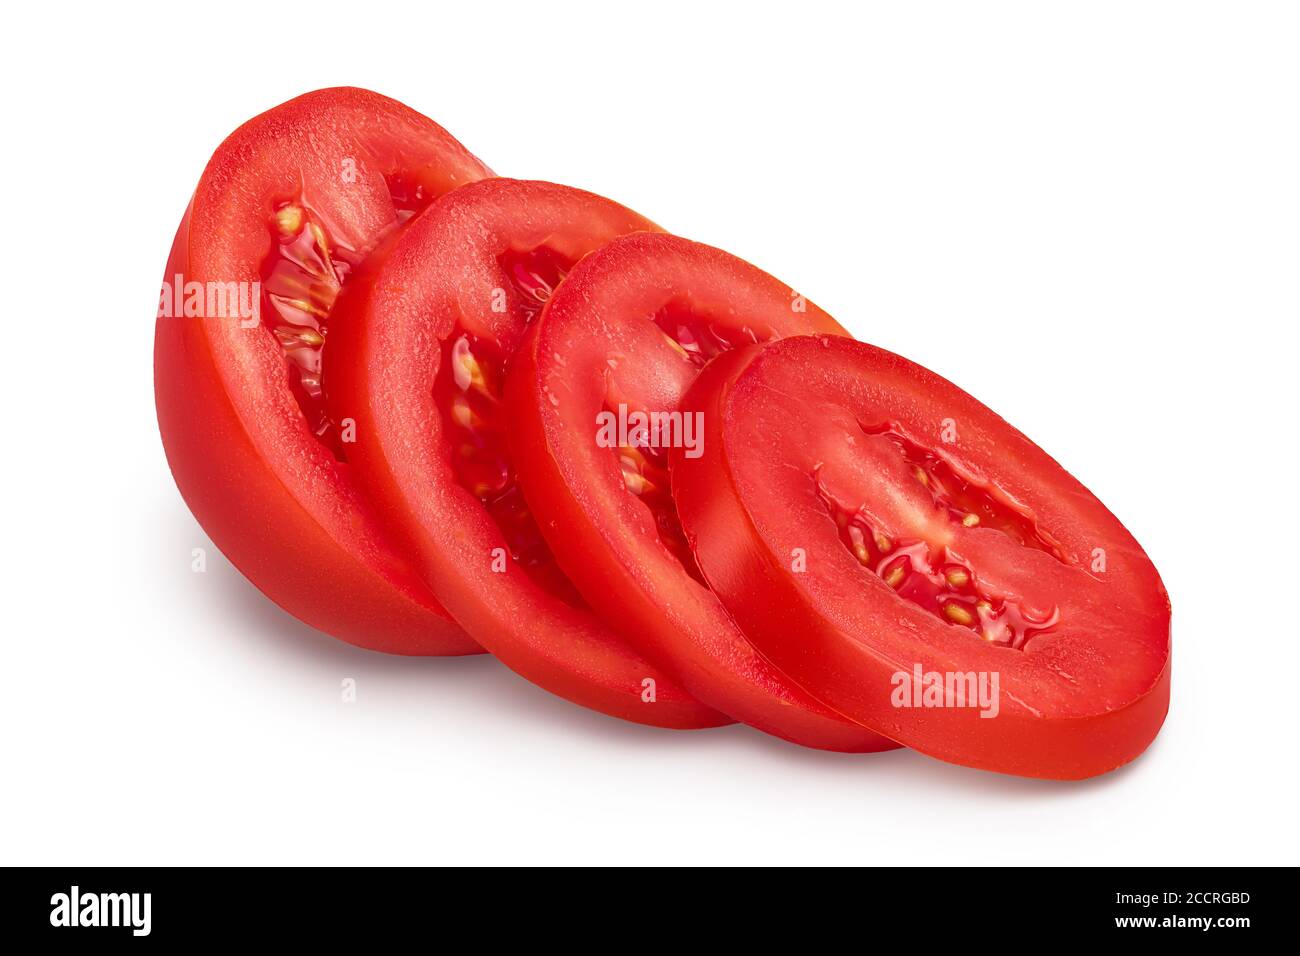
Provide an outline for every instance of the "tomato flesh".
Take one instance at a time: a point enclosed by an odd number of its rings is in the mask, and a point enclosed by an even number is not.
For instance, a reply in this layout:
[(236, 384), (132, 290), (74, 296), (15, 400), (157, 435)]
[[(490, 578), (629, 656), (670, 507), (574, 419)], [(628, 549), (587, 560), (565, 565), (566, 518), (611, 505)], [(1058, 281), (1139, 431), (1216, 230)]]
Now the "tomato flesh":
[(481, 651), (440, 605), (355, 487), (345, 464), (347, 448), (322, 402), (321, 368), (330, 361), (335, 302), (371, 248), (420, 206), (460, 184), (492, 173), (441, 127), (393, 100), (364, 90), (335, 89), (306, 94), (249, 121), (221, 144), (204, 172), (176, 237), (165, 278), (199, 288), (256, 287), (257, 319), (214, 313), (159, 314), (155, 335), (155, 391), (160, 430), (171, 469), (186, 502), (213, 541), (256, 586), (296, 617), (332, 635), (367, 648), (407, 654), (461, 654)]
[(642, 234), (617, 239), (578, 263), (554, 293), (515, 358), (507, 380), (506, 400), (513, 426), (511, 438), (525, 494), (561, 567), (593, 608), (652, 659), (675, 674), (703, 701), (766, 732), (809, 746), (844, 751), (872, 751), (894, 746), (890, 741), (840, 716), (801, 690), (755, 652), (702, 581), (672, 502), (668, 449), (635, 424), (603, 439), (593, 423), (640, 415), (680, 416), (679, 400), (704, 365), (737, 346), (799, 332), (841, 330), (830, 317), (760, 270), (714, 249), (671, 236)]
[[(956, 763), (1028, 776), (1074, 779), (1106, 772), (1136, 757), (1152, 741), (1166, 714), (1169, 692), (1169, 601), (1158, 574), (1140, 547), (1110, 512), (1049, 456), (984, 406), (935, 374), (878, 348), (836, 337), (804, 335), (726, 355), (704, 369), (684, 401), (706, 421), (703, 457), (671, 456), (675, 499), (700, 569), (753, 643), (805, 689), (849, 717), (919, 751)], [(992, 692), (980, 710), (963, 698), (898, 695), (918, 674), (945, 687), (978, 680)]]
[(332, 416), (356, 421), (358, 441), (349, 451), (349, 466), (395, 530), (405, 534), (426, 581), (463, 626), (506, 665), (540, 686), (574, 702), (628, 720), (671, 728), (713, 727), (729, 720), (692, 697), (669, 673), (651, 664), (625, 638), (592, 615), (555, 561), (518, 483), (508, 434), (515, 426), (501, 392), (518, 343), (566, 274), (584, 255), (620, 235), (657, 227), (630, 210), (597, 196), (553, 184), (494, 179), (457, 189), (412, 219), (371, 261), (340, 299), (338, 332), (349, 360), (334, 367), (325, 354), (324, 387)]

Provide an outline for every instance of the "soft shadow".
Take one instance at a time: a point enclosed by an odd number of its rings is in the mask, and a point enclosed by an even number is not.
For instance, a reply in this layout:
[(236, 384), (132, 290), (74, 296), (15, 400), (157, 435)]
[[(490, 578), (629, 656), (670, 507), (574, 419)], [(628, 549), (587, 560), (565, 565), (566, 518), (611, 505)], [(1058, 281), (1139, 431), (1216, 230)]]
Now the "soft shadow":
[(948, 764), (905, 748), (876, 754), (839, 754), (802, 747), (742, 726), (676, 731), (619, 720), (572, 704), (524, 680), (488, 654), (438, 658), (391, 655), (355, 647), (299, 621), (265, 596), (232, 566), (181, 505), (182, 516), (167, 517), (168, 536), (183, 547), (205, 546), (209, 553), (208, 574), (221, 607), (230, 614), (238, 639), (284, 658), (343, 673), (382, 678), (412, 687), (466, 696), (493, 712), (529, 723), (542, 722), (554, 725), (558, 733), (582, 735), (654, 751), (694, 746), (717, 747), (725, 737), (729, 746), (745, 748), (767, 761), (847, 778), (880, 775), (917, 782), (918, 786), (1030, 800), (1059, 799), (1121, 785), (1159, 745), (1159, 737), (1142, 756), (1115, 771), (1083, 781), (1057, 781), (1022, 778)]
[(960, 790), (964, 793), (981, 793), (1005, 798), (1044, 799), (1068, 798), (1118, 785), (1137, 769), (1160, 744), (1158, 737), (1139, 758), (1115, 770), (1089, 779), (1072, 781), (1035, 779), (1015, 776), (951, 764), (906, 748), (872, 754), (843, 754), (801, 747), (765, 734), (753, 732), (736, 741), (737, 745), (761, 751), (764, 757), (841, 776), (887, 773), (891, 778), (914, 780), (929, 789), (936, 788)]
[(270, 600), (236, 570), (209, 541), (209, 574), (223, 608), (228, 610), (240, 640), (283, 657), (359, 677), (381, 677), (397, 684), (424, 687), (437, 694), (440, 687), (454, 687), (459, 696), (468, 696), (495, 714), (506, 713), (521, 721), (554, 723), (560, 733), (586, 735), (653, 749), (680, 745), (686, 741), (715, 735), (717, 728), (689, 731), (675, 731), (618, 719), (575, 705), (528, 682), (487, 653), (452, 657), (417, 657), (387, 654), (352, 646), (298, 620)]

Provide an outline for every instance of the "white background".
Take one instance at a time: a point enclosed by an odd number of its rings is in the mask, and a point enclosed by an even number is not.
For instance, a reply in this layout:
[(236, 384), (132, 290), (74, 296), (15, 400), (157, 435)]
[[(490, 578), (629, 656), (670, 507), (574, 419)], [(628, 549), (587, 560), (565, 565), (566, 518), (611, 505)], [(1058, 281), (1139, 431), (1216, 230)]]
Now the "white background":
[[(49, 864), (430, 862), (1296, 864), (1297, 572), (1296, 408), (1300, 282), (1300, 23), (1282, 4), (670, 4), (388, 5), (369, 3), (162, 5), (149, 14), (114, 5), (10, 7), (0, 62), (6, 96), (3, 163), (3, 606), (0, 612), (0, 862)], [(340, 83), (372, 87), (434, 117), (500, 173), (579, 185), (614, 197), (687, 236), (732, 250), (795, 285), (863, 338), (916, 359), (968, 389), (1042, 444), (1125, 520), (1163, 574), (1173, 601), (1176, 645), (1171, 714), (1158, 740), (1136, 764), (1095, 781), (1067, 784), (1013, 779), (944, 765), (910, 752), (855, 758), (800, 750), (739, 727), (677, 735), (613, 721), (548, 697), (489, 659), (404, 660), (360, 652), (299, 625), (265, 600), (213, 550), (206, 575), (190, 572), (191, 549), (210, 545), (171, 483), (153, 418), (151, 344), (158, 283), (177, 219), (211, 151), (237, 124), (293, 95)], [(358, 680), (358, 703), (339, 703), (342, 678)]]

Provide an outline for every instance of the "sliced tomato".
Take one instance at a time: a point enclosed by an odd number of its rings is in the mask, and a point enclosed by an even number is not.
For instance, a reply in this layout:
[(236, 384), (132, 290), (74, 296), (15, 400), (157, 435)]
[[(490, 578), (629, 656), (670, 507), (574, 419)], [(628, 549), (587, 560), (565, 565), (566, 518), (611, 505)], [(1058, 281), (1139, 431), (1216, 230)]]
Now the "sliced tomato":
[(391, 99), (360, 89), (329, 89), (303, 95), (249, 121), (221, 144), (205, 170), (178, 231), (164, 279), (155, 339), (155, 388), (158, 419), (168, 460), (183, 497), (214, 542), (255, 585), (296, 617), (341, 639), (369, 648), (408, 654), (466, 654), (481, 650), (446, 613), (384, 532), (352, 483), (346, 437), (324, 409), (320, 379), (321, 355), (329, 353), (334, 300), (373, 244), (441, 193), (492, 173), (437, 124)]
[(580, 262), (549, 302), (518, 355), (506, 392), (513, 444), (527, 499), (560, 563), (587, 600), (652, 658), (677, 674), (697, 697), (727, 714), (770, 733), (811, 747), (864, 752), (893, 746), (889, 741), (842, 718), (797, 687), (755, 653), (698, 574), (678, 523), (669, 488), (666, 448), (646, 431), (637, 432), (637, 415), (658, 414), (660, 423), (671, 421), (689, 384), (712, 357), (735, 346), (811, 331), (843, 333), (833, 319), (771, 276), (719, 250), (671, 236), (641, 234), (616, 241)]
[(706, 420), (705, 454), (696, 460), (674, 455), (673, 486), (682, 521), (704, 575), (757, 647), (805, 688), (851, 718), (922, 752), (956, 763), (1027, 776), (1072, 779), (1103, 773), (1133, 759), (1153, 740), (1166, 714), (1169, 699), (1170, 605), (1157, 571), (1132, 536), (1102, 504), (1040, 448), (958, 387), (897, 355), (841, 338), (816, 336), (790, 339), (726, 357), (698, 378), (684, 402)]
[(394, 528), (404, 529), (424, 575), (440, 599), (466, 629), (513, 670), (559, 696), (608, 714), (643, 723), (680, 728), (725, 724), (726, 718), (701, 704), (588, 611), (554, 561), (517, 485), (506, 433), (514, 426), (501, 403), (506, 368), (526, 329), (566, 273), (587, 253), (620, 235), (657, 227), (631, 210), (589, 193), (547, 183), (495, 179), (465, 187), (434, 203), (376, 256), (341, 299), (338, 329), (345, 359), (337, 368), (326, 361), (327, 402), (336, 417), (356, 420), (357, 443), (349, 458), (357, 476)]

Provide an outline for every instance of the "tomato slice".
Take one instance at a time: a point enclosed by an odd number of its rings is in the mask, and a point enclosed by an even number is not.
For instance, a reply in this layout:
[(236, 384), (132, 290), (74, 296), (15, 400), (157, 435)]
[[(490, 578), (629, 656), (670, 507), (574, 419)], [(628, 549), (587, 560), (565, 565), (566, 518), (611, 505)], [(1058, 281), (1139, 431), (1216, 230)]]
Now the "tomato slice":
[(1101, 503), (1042, 450), (972, 397), (919, 365), (868, 345), (828, 336), (794, 338), (725, 357), (697, 379), (684, 404), (705, 417), (705, 455), (695, 460), (673, 453), (673, 488), (683, 523), (706, 578), (757, 647), (803, 686), (841, 712), (917, 750), (954, 763), (1028, 776), (1075, 779), (1106, 772), (1136, 757), (1156, 735), (1168, 710), (1171, 606), (1156, 570), (1133, 537)]
[(642, 234), (617, 240), (580, 262), (552, 297), (518, 355), (506, 389), (516, 459), (527, 497), (559, 562), (591, 605), (662, 665), (673, 670), (699, 699), (759, 729), (808, 746), (847, 751), (870, 751), (894, 746), (891, 742), (835, 714), (792, 683), (756, 654), (697, 573), (670, 499), (665, 444), (635, 431), (639, 413), (672, 416), (691, 381), (711, 358), (736, 346), (791, 334), (818, 331), (844, 334), (832, 318), (771, 276), (719, 250), (671, 236)]
[(336, 298), (375, 241), (437, 196), (457, 186), (492, 173), (437, 124), (395, 101), (361, 89), (329, 89), (303, 95), (247, 122), (221, 144), (203, 174), (176, 237), (164, 280), (155, 337), (155, 388), (158, 419), (168, 460), (185, 501), (213, 540), (243, 574), (287, 611), (319, 629), (363, 647), (408, 654), (466, 654), (481, 649), (453, 622), (380, 526), (352, 483), (345, 436), (324, 410), (319, 373)]
[(328, 404), (337, 416), (355, 419), (358, 439), (349, 459), (363, 484), (395, 528), (404, 528), (424, 574), (439, 598), (465, 628), (513, 670), (555, 694), (605, 713), (642, 723), (679, 728), (719, 725), (727, 719), (701, 704), (591, 614), (556, 565), (517, 485), (506, 435), (513, 424), (500, 399), (506, 368), (528, 325), (575, 262), (617, 236), (657, 227), (631, 210), (592, 194), (547, 183), (495, 179), (463, 187), (432, 205), (376, 256), (341, 299), (339, 327), (345, 361), (324, 371)]

